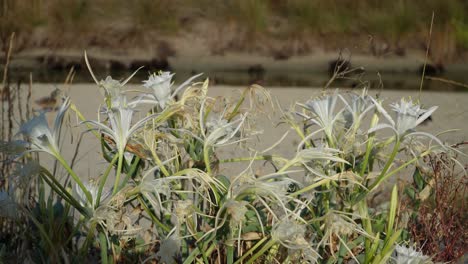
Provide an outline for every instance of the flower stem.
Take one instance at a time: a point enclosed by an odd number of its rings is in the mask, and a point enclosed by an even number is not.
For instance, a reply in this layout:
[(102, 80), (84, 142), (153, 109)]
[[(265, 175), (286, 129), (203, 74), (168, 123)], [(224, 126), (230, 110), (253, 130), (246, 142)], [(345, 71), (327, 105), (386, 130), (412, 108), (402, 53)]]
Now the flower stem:
[(233, 264), (237, 264), (242, 263), (243, 260), (248, 256), (254, 252), (259, 246), (265, 242), (268, 238), (266, 235), (264, 238), (263, 238), (259, 241), (246, 252)]
[[(431, 151), (427, 151), (425, 152), (424, 152), (420, 155), (419, 156), (412, 159), (406, 162), (397, 168), (390, 172), (385, 175), (386, 176), (382, 178), (382, 181), (395, 174), (403, 169), (414, 162), (418, 160), (418, 159), (423, 157), (429, 154), (430, 152)], [(372, 191), (372, 189), (378, 187), (376, 186), (368, 190)]]
[[(369, 138), (367, 144), (365, 156), (363, 162), (361, 166), (360, 176), (363, 177), (368, 165), (370, 155), (373, 147), (373, 143), (375, 138), (375, 133), (372, 133)], [(372, 128), (377, 125), (379, 119), (377, 114), (374, 114), (373, 119), (372, 117), (370, 128)]]
[(210, 174), (211, 174), (211, 170), (210, 163), (209, 153), (210, 147), (207, 145), (206, 144), (203, 151), (204, 157), (204, 161), (207, 173)]
[(98, 195), (97, 193), (96, 202), (96, 207), (98, 207), (99, 206), (102, 193), (102, 191), (107, 180), (109, 174), (113, 166), (117, 160), (118, 156), (119, 155), (114, 155), (114, 156), (106, 170), (99, 184)]
[(271, 248), (271, 247), (277, 243), (274, 239), (272, 239), (264, 245), (261, 249), (246, 262), (246, 264), (250, 264), (254, 262), (257, 259), (265, 252)]
[(106, 264), (108, 263), (107, 246), (107, 240), (104, 233), (103, 232), (99, 232), (99, 237), (101, 252), (101, 262), (102, 264)]
[(372, 190), (378, 186), (384, 179), (388, 177), (386, 174), (391, 165), (392, 165), (396, 155), (398, 152), (400, 145), (401, 141), (400, 138), (396, 138), (396, 141), (392, 152), (383, 169), (375, 182), (370, 186), (369, 190)]
[(70, 175), (83, 191), (89, 203), (92, 204), (92, 197), (90, 193), (84, 185), (81, 180), (71, 168), (68, 164), (59, 153), (56, 153), (54, 156), (62, 165), (67, 171)]
[(118, 156), (118, 164), (117, 168), (116, 177), (114, 184), (114, 186), (113, 190), (112, 195), (114, 195), (117, 193), (120, 180), (121, 173), (123, 164), (123, 151), (119, 151)]

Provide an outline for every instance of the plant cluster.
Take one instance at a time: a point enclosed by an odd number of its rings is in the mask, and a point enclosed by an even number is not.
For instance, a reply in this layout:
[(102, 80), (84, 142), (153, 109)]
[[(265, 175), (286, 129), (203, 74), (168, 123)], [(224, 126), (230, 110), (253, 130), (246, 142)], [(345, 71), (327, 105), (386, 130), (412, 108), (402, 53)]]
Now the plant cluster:
[[(84, 117), (69, 97), (64, 97), (53, 124), (49, 125), (43, 112), (24, 123), (19, 130), (18, 140), (3, 142), (0, 149), (16, 164), (16, 171), (4, 177), (11, 183), (0, 192), (1, 216), (21, 228), (16, 234), (2, 235), (0, 257), (5, 261), (78, 262), (99, 260), (103, 263), (143, 261), (169, 263), (274, 263), (383, 263), (387, 261), (430, 261), (428, 257), (402, 245), (404, 228), (399, 223), (398, 188), (393, 186), (388, 209), (372, 208), (369, 201), (391, 178), (420, 163), (424, 157), (441, 152), (451, 155), (454, 151), (433, 135), (417, 131), (417, 127), (435, 111), (436, 107), (424, 109), (417, 102), (407, 99), (391, 104), (392, 114), (386, 110), (382, 101), (369, 95), (365, 88), (361, 94), (328, 92), (302, 103), (298, 103), (282, 113), (283, 123), (288, 125), (298, 138), (295, 154), (289, 158), (274, 154), (279, 143), (263, 151), (252, 150), (249, 143), (255, 132), (255, 116), (272, 102), (269, 93), (260, 86), (248, 87), (236, 101), (208, 96), (208, 80), (194, 83), (199, 74), (175, 88), (172, 82), (173, 73), (165, 72), (151, 74), (136, 97), (131, 97), (126, 85), (132, 76), (123, 81), (111, 79), (97, 80), (87, 63), (96, 84), (103, 93), (103, 102), (97, 122)], [(107, 168), (95, 179), (87, 180), (81, 175), (77, 175), (61, 150), (61, 134), (68, 115), (75, 115), (101, 146), (103, 160), (107, 161)], [(229, 145), (244, 145), (251, 155), (218, 159), (219, 149)], [(41, 163), (36, 153), (44, 153), (50, 156), (67, 172), (63, 175)], [(231, 162), (245, 164), (242, 173), (222, 175), (220, 167)], [(257, 175), (252, 165), (259, 161), (272, 168), (272, 173)]]
[[(459, 170), (455, 160), (450, 159), (444, 152), (443, 154), (427, 156), (423, 165), (416, 169), (413, 176), (414, 180), (412, 185), (405, 188), (410, 204), (408, 212), (410, 216), (408, 227), (411, 236), (421, 249), (421, 251), (433, 256), (434, 260), (445, 262), (460, 258), (467, 252), (467, 247), (468, 235), (467, 231), (468, 225), (468, 214), (466, 211), (466, 194), (468, 183), (467, 174)], [(465, 142), (454, 146), (458, 147), (467, 143)]]

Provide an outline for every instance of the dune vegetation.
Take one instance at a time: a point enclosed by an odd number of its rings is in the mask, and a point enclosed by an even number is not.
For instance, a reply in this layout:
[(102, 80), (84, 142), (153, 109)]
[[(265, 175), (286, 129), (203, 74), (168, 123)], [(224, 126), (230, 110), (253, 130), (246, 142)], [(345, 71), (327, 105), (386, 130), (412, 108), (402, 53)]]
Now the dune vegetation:
[[(320, 96), (297, 102), (288, 109), (278, 109), (282, 122), (297, 139), (292, 156), (279, 156), (275, 150), (281, 145), (281, 140), (266, 149), (256, 149), (253, 140), (262, 137), (262, 128), (256, 126), (257, 117), (276, 107), (268, 91), (257, 84), (247, 88), (237, 97), (208, 97), (209, 80), (194, 76), (180, 85), (173, 85), (171, 72), (151, 73), (136, 94), (125, 87), (132, 76), (122, 81), (95, 76), (87, 60), (90, 73), (104, 96), (97, 116), (84, 116), (64, 90), (57, 99), (57, 112), (32, 114), (29, 104), (21, 104), (20, 87), (4, 86), (10, 91), (2, 102), (2, 117), (7, 114), (9, 122), (2, 121), (0, 207), (0, 261), (7, 263), (81, 263), (85, 262), (118, 263), (402, 263), (430, 263), (457, 260), (466, 253), (467, 214), (465, 209), (467, 176), (464, 166), (458, 158), (467, 156), (461, 151), (465, 143), (448, 145), (432, 134), (418, 131), (418, 127), (437, 110), (437, 106), (421, 106), (418, 98), (403, 98), (395, 102), (385, 102), (371, 94), (365, 82), (359, 93), (325, 89)], [(64, 141), (69, 141), (66, 134), (78, 129), (93, 136), (95, 143), (101, 146), (101, 161), (107, 164), (102, 172), (89, 178), (75, 172), (75, 158), (63, 155)], [(231, 145), (249, 154), (219, 159), (218, 151)], [(408, 184), (398, 186), (393, 179), (404, 172), (414, 175)], [(244, 170), (234, 175), (219, 168), (228, 163), (235, 163)], [(268, 170), (261, 174), (252, 167), (259, 162)], [(389, 196), (389, 202), (374, 204), (375, 199)], [(70, 140), (71, 147), (78, 149), (80, 140)], [(390, 184), (394, 184), (389, 194), (381, 190)], [(22, 121), (18, 128), (12, 120), (17, 116)]]
[[(191, 41), (190, 33), (209, 42), (213, 40), (209, 47), (213, 53), (222, 53), (226, 51), (242, 51), (262, 53), (280, 58), (310, 53), (317, 48), (330, 49), (355, 47), (359, 52), (370, 53), (377, 56), (392, 54), (403, 56), (408, 49), (425, 50), (431, 17), (434, 11), (435, 16), (432, 49), (431, 55), (436, 63), (442, 63), (456, 59), (458, 54), (466, 52), (468, 45), (468, 7), (466, 1), (458, 0), (439, 1), (435, 0), (361, 1), (253, 0), (205, 1), (136, 0), (131, 2), (118, 0), (90, 0), (44, 1), (40, 0), (24, 1), (5, 0), (0, 7), (0, 33), (1, 45), (5, 48), (12, 32), (16, 32), (18, 39), (17, 50), (41, 47), (56, 49), (61, 48), (73, 48), (82, 50), (91, 46), (118, 50), (134, 48), (151, 49), (157, 41), (176, 38), (176, 41)], [(347, 46), (343, 47), (343, 39), (346, 39)]]

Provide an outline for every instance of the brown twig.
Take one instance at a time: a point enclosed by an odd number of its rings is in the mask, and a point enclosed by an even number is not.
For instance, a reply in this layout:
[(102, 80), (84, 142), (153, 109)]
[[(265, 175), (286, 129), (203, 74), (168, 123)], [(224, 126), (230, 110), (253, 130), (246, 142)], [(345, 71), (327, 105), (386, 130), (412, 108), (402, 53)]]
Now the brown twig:
[(460, 87), (468, 88), (468, 84), (466, 84), (443, 78), (437, 77), (433, 77), (427, 76), (429, 77), (425, 77), (425, 79), (434, 80), (434, 81), (438, 81), (450, 84), (457, 86), (462, 86)]
[[(18, 80), (17, 87), (17, 96), (18, 110), (20, 123), (22, 123), (24, 122), (23, 115), (22, 103), (21, 90), (21, 82), (22, 81)], [(28, 105), (24, 106), (27, 107), (27, 106)]]
[(9, 46), (7, 51), (5, 65), (3, 75), (2, 85), (2, 89), (0, 90), (0, 94), (3, 94), (4, 89), (6, 84), (8, 72), (9, 65), (10, 61), (10, 57), (12, 52), (13, 43), (15, 35), (15, 32), (13, 32), (10, 37)]
[(420, 100), (420, 99), (422, 91), (425, 74), (426, 67), (427, 63), (428, 56), (431, 42), (433, 25), (434, 21), (434, 13), (433, 11), (432, 16), (430, 28), (426, 51), (422, 74), (421, 78), (420, 87), (418, 98), (418, 103)]

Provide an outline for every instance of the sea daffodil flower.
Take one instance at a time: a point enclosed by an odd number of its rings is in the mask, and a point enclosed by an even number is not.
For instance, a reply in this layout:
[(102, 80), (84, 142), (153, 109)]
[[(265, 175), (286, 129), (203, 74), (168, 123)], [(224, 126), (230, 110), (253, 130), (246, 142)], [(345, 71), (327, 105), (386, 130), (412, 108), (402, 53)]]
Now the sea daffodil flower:
[(59, 155), (58, 139), (62, 124), (63, 119), (65, 114), (67, 110), (70, 105), (70, 101), (68, 96), (60, 107), (56, 116), (53, 127), (50, 128), (46, 119), (44, 112), (25, 123), (20, 127), (19, 133), (23, 134), (29, 141), (30, 144), (28, 152), (45, 152), (55, 156)]
[(312, 100), (307, 101), (305, 104), (298, 104), (313, 114), (312, 118), (306, 115), (303, 116), (307, 119), (313, 124), (317, 125), (322, 129), (329, 140), (333, 140), (333, 131), (335, 123), (341, 116), (340, 114), (342, 110), (335, 114), (335, 109), (338, 97), (334, 94), (332, 95), (328, 95)]
[(152, 90), (152, 93), (141, 96), (134, 101), (135, 102), (129, 103), (132, 105), (141, 103), (145, 103), (158, 105), (163, 110), (167, 105), (167, 103), (173, 99), (179, 91), (189, 85), (194, 79), (198, 77), (203, 74), (195, 75), (187, 80), (179, 86), (172, 93), (172, 78), (174, 75), (174, 73), (166, 72), (159, 72), (158, 74), (156, 73), (151, 74), (147, 80), (143, 81), (143, 86)]
[(391, 104), (392, 110), (396, 112), (397, 116), (396, 122), (382, 106), (380, 102), (378, 102), (374, 99), (372, 99), (377, 109), (384, 117), (390, 124), (379, 124), (369, 130), (368, 133), (371, 133), (384, 128), (389, 128), (393, 130), (398, 137), (402, 138), (407, 136), (416, 135), (421, 135), (426, 136), (436, 141), (441, 145), (444, 145), (437, 138), (430, 134), (422, 132), (415, 132), (414, 129), (420, 124), (430, 117), (433, 112), (439, 107), (435, 106), (432, 107), (427, 110), (421, 108), (419, 104), (415, 104), (412, 100), (405, 100), (403, 97), (399, 103)]
[(132, 121), (133, 115), (135, 110), (128, 107), (121, 106), (119, 107), (114, 107), (107, 110), (107, 113), (110, 125), (108, 126), (96, 121), (90, 121), (92, 120), (84, 121), (90, 123), (114, 140), (116, 144), (118, 152), (123, 154), (128, 141), (133, 134), (144, 125), (145, 122), (154, 117), (154, 115), (148, 116), (140, 120), (132, 126)]

